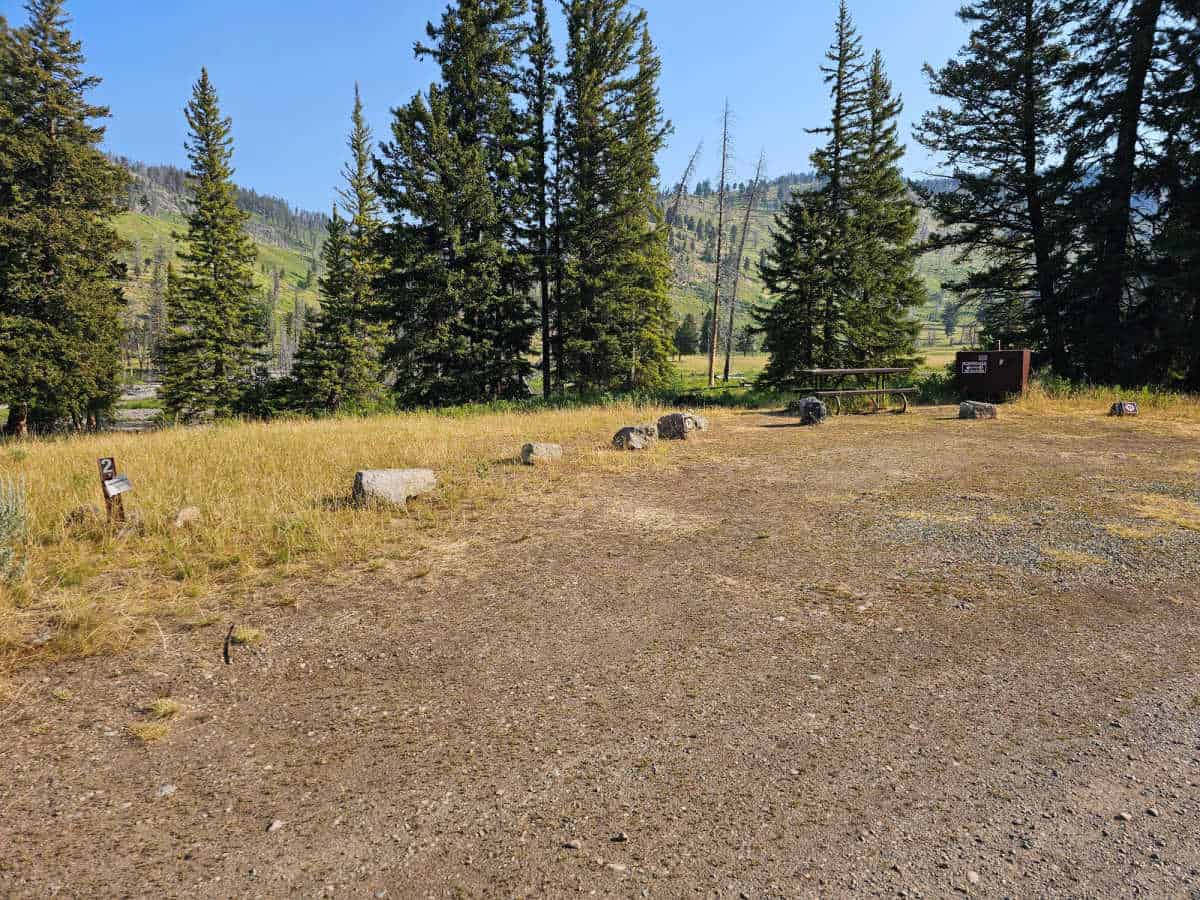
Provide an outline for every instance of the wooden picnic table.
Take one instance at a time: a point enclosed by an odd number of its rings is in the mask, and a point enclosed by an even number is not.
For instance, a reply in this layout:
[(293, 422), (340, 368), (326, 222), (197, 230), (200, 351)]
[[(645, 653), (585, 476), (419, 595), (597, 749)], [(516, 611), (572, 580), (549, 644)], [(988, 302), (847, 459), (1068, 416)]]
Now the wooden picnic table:
[[(885, 382), (889, 376), (907, 374), (913, 370), (907, 367), (875, 367), (871, 368), (818, 368), (801, 370), (802, 374), (815, 378), (815, 387), (812, 391), (813, 397), (833, 399), (836, 414), (841, 412), (841, 397), (870, 396), (877, 412), (879, 409), (878, 397), (898, 396), (902, 405), (901, 412), (907, 412), (909, 395), (917, 393), (917, 389), (912, 387), (886, 387)], [(837, 385), (843, 384), (848, 377), (874, 377), (876, 383), (874, 388), (826, 388), (826, 379), (832, 380)]]

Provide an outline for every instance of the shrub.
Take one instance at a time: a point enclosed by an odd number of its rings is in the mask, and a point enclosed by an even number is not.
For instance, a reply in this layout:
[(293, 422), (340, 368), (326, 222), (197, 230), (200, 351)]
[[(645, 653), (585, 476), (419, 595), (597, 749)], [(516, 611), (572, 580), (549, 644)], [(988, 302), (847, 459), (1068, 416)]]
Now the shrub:
[(25, 486), (23, 480), (0, 477), (0, 580), (12, 581), (17, 579), (23, 574), (23, 565), (17, 563), (17, 546), (27, 532), (28, 520), (28, 512)]

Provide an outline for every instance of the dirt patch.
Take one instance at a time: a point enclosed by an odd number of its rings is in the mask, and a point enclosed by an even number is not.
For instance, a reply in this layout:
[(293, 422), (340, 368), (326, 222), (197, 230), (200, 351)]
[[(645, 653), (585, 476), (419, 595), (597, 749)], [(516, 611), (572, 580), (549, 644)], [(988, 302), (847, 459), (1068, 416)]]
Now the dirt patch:
[[(673, 446), (656, 465), (550, 476), (507, 472), (538, 484), (426, 531), (423, 551), (264, 588), (251, 603), (169, 626), (132, 654), (71, 661), (13, 677), (0, 728), (0, 895), (234, 896), (677, 895), (761, 896), (894, 895), (1187, 895), (1200, 889), (1200, 701), (1197, 548), (1185, 508), (1167, 503), (1151, 521), (1127, 498), (1157, 496), (1193, 503), (1192, 447), (1167, 428), (1143, 433), (1064, 418), (1015, 416), (969, 427), (924, 410), (911, 416), (845, 417), (822, 429), (771, 428), (777, 417), (722, 413), (704, 440)], [(222, 643), (233, 620), (257, 634), (222, 660)], [(1064, 454), (1087, 430), (1088, 453)]]

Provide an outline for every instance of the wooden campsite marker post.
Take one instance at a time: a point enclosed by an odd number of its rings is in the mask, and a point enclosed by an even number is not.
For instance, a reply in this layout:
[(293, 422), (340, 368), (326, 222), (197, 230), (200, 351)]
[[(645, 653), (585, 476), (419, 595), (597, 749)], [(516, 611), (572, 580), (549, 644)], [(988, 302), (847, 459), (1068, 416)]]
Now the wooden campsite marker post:
[(132, 484), (126, 476), (117, 474), (115, 458), (101, 458), (98, 462), (102, 488), (109, 523), (125, 523), (125, 512), (123, 506), (122, 495), (132, 490)]

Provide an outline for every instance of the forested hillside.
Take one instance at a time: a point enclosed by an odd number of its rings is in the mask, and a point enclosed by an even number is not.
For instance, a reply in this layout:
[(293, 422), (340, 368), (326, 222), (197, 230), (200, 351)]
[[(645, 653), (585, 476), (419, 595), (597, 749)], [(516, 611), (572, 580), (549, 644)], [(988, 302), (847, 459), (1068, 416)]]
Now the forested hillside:
[[(171, 166), (150, 165), (120, 157), (110, 157), (130, 173), (125, 211), (115, 219), (117, 232), (129, 245), (122, 258), (127, 270), (123, 286), (128, 302), (125, 312), (124, 362), (127, 369), (145, 369), (161, 328), (168, 263), (177, 265), (190, 202), (184, 170)], [(236, 200), (238, 207), (250, 215), (246, 228), (258, 251), (257, 282), (263, 293), (264, 318), (269, 319), (273, 357), (285, 359), (295, 352), (301, 318), (319, 303), (318, 280), (320, 251), (329, 219), (327, 214), (294, 209), (284, 200), (237, 185)]]
[[(769, 234), (777, 216), (794, 195), (814, 189), (819, 183), (815, 175), (790, 173), (774, 178), (759, 190), (761, 195), (746, 220), (746, 206), (750, 198), (750, 183), (736, 181), (730, 190), (725, 213), (726, 228), (722, 298), (731, 297), (733, 262), (741, 245), (740, 230), (745, 221), (748, 225), (737, 286), (738, 309), (735, 316), (735, 332), (750, 324), (750, 308), (755, 305), (769, 305), (773, 299), (763, 286), (758, 266), (769, 245)], [(672, 227), (671, 247), (675, 263), (672, 297), (673, 308), (679, 319), (690, 313), (699, 321), (711, 310), (716, 264), (717, 197), (710, 180), (702, 181), (680, 199), (678, 216)], [(930, 337), (957, 342), (974, 340), (976, 328), (973, 306), (945, 285), (964, 279), (972, 267), (956, 261), (956, 251), (939, 247), (919, 257), (916, 267), (928, 290), (929, 302), (917, 312), (923, 324), (921, 339), (924, 345)], [(936, 228), (933, 216), (924, 205), (920, 206), (918, 240), (925, 241)], [(927, 181), (914, 185), (922, 190), (935, 192), (952, 187), (952, 183)], [(664, 194), (661, 203), (670, 208), (675, 198)]]

